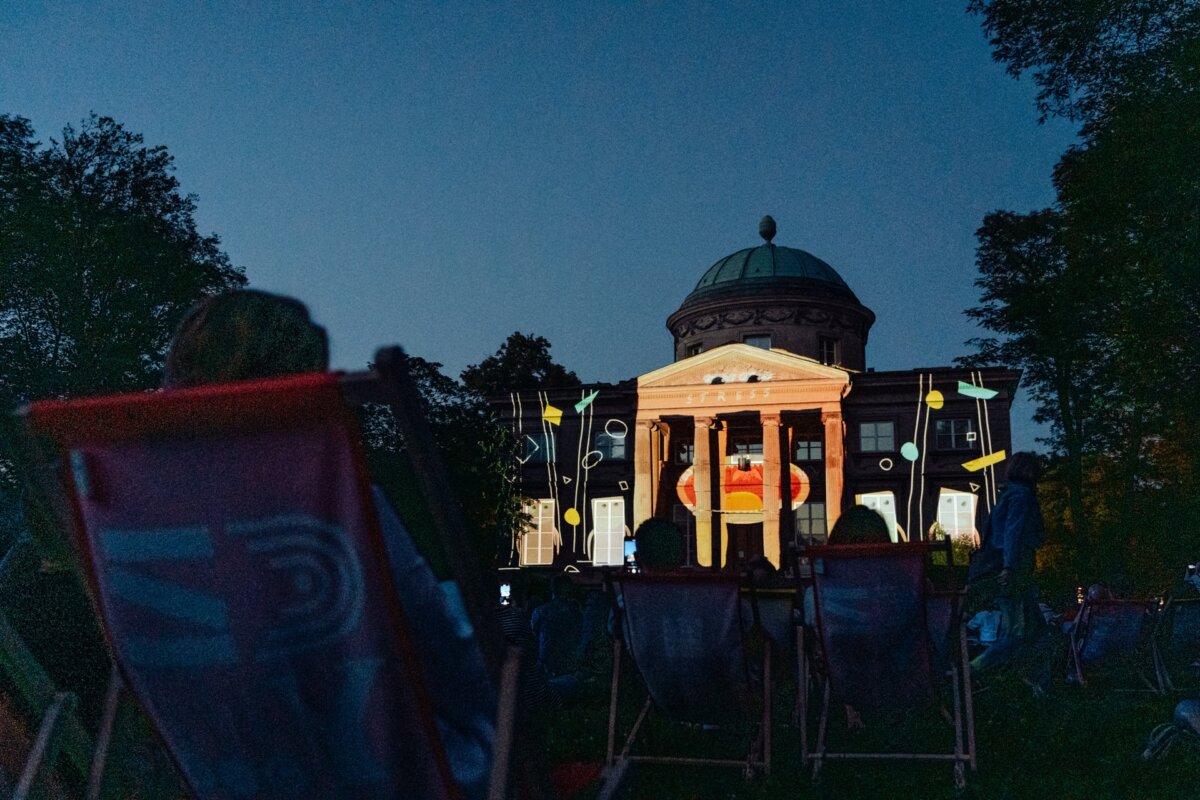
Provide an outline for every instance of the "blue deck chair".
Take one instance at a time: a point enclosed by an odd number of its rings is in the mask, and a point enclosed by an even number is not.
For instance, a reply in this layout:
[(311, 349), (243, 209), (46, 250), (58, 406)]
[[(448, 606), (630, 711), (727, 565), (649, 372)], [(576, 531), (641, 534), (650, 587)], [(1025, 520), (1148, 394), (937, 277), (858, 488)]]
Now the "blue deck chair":
[[(803, 764), (811, 762), (815, 779), (826, 759), (904, 759), (951, 762), (957, 787), (965, 786), (967, 765), (975, 769), (974, 723), (965, 635), (959, 613), (961, 596), (954, 592), (930, 594), (925, 586), (929, 547), (923, 543), (813, 547), (807, 552), (812, 564), (816, 636), (800, 631), (801, 705), (798, 716)], [(935, 718), (940, 701), (948, 701), (952, 710), (953, 744), (938, 752), (866, 752), (830, 749), (827, 734), (831, 707), (851, 706), (859, 712), (884, 711), (897, 714), (929, 709)], [(819, 693), (818, 731), (815, 746), (809, 749), (809, 690)], [(814, 649), (825, 674), (811, 682), (806, 673)]]
[(1158, 599), (1084, 599), (1068, 638), (1071, 680), (1084, 687), (1095, 678), (1106, 678), (1118, 684), (1134, 675), (1149, 691), (1160, 692), (1164, 689), (1159, 682), (1154, 653), (1153, 635), (1160, 604)]
[[(452, 775), (423, 680), (412, 629), (397, 600), (350, 405), (375, 401), (390, 404), (422, 481), (442, 474), (426, 430), (412, 425), (417, 406), (398, 347), (376, 354), (377, 373), (317, 374), (154, 393), (34, 404), (25, 413), (33, 432), (49, 437), (63, 456), (63, 478), (74, 499), (74, 542), (123, 685), (147, 714), (192, 793), (199, 798), (456, 798), (463, 795)], [(460, 590), (499, 694), (490, 797), (506, 796), (515, 715), (516, 655), (500, 652), (493, 620), (480, 611), (480, 581), (460, 580)], [(420, 486), (444, 535), (452, 567), (470, 563), (465, 537), (443, 486)], [(544, 796), (535, 777), (528, 785), (533, 797)]]
[(1154, 651), (1161, 685), (1168, 691), (1194, 691), (1200, 689), (1200, 597), (1170, 598), (1159, 617), (1154, 642)]
[[(619, 770), (623, 764), (643, 762), (666, 764), (739, 767), (748, 778), (758, 770), (770, 773), (771, 719), (770, 642), (764, 635), (762, 661), (749, 657), (739, 611), (739, 580), (732, 576), (702, 573), (689, 575), (629, 576), (619, 580), (617, 589), (623, 600), (620, 628), (624, 636), (615, 637), (606, 765)], [(704, 758), (681, 755), (658, 756), (633, 753), (636, 740), (651, 709), (674, 721), (724, 726), (734, 724), (744, 725), (750, 733), (746, 754), (739, 758)], [(615, 751), (622, 650), (626, 648), (647, 690), (647, 698), (618, 755)]]

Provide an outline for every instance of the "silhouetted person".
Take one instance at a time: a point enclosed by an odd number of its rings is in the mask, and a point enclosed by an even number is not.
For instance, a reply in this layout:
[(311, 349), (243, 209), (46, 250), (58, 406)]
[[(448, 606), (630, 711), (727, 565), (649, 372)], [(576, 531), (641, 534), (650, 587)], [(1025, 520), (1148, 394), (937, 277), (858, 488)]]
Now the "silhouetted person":
[(855, 505), (841, 514), (830, 533), (828, 539), (828, 545), (871, 544), (887, 544), (892, 542), (886, 521), (875, 511), (865, 506)]

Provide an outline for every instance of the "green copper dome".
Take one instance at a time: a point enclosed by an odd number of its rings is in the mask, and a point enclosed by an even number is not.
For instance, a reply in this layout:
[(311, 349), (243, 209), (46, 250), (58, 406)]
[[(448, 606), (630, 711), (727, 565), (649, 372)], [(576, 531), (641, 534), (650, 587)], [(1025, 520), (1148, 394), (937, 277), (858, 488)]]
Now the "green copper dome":
[(858, 300), (840, 275), (827, 263), (806, 251), (774, 245), (771, 241), (775, 234), (775, 222), (769, 217), (764, 217), (760, 227), (760, 234), (766, 241), (763, 245), (740, 250), (719, 260), (706, 271), (684, 302), (684, 306), (696, 301), (738, 294), (765, 294), (777, 291), (796, 291), (838, 295)]

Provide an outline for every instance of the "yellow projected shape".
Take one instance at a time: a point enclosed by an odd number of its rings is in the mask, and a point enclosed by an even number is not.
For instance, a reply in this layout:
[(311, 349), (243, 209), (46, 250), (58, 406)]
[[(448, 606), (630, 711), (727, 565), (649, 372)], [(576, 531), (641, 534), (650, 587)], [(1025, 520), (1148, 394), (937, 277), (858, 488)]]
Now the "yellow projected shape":
[(925, 401), (928, 406), (933, 409), (941, 409), (944, 404), (944, 396), (939, 390), (931, 390), (925, 397)]
[(543, 417), (548, 423), (560, 426), (563, 414), (563, 410), (548, 404), (543, 411)]
[(563, 518), (566, 523), (570, 525), (578, 525), (581, 519), (578, 511), (573, 507), (565, 510)]
[(971, 472), (979, 471), (1002, 461), (1006, 459), (1006, 451), (1001, 450), (964, 463), (963, 462), (962, 467)]

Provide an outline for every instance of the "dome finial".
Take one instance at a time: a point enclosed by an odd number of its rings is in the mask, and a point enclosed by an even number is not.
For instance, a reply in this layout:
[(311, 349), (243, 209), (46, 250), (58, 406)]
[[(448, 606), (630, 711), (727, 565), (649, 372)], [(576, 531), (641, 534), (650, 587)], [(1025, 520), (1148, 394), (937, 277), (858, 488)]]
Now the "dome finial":
[(770, 243), (776, 234), (776, 222), (770, 215), (766, 215), (761, 220), (759, 224), (759, 234), (766, 242)]

